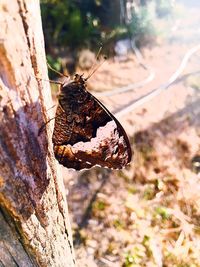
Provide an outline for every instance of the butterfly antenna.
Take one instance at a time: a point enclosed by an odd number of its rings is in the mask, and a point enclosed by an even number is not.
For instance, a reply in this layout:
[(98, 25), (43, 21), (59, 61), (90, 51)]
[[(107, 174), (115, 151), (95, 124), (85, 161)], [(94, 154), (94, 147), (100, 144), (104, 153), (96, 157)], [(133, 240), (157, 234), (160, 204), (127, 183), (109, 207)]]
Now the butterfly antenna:
[(99, 69), (106, 60), (107, 58), (108, 57), (104, 56), (104, 60), (93, 69), (93, 70), (88, 76), (85, 80), (87, 80)]
[[(95, 58), (94, 64), (93, 62), (91, 69), (90, 67), (90, 72), (87, 78), (85, 79), (87, 80), (91, 77), (98, 68), (94, 66), (97, 64), (97, 60), (98, 60), (103, 47), (101, 43), (101, 45), (99, 49)], [(98, 66), (99, 68), (99, 65)]]
[[(90, 67), (90, 71), (91, 73), (94, 68), (96, 64), (98, 59), (99, 59), (99, 56), (102, 50), (102, 44), (99, 49), (95, 58), (95, 61), (93, 63), (91, 69)], [(89, 75), (90, 75), (90, 74), (89, 73)]]
[(67, 77), (69, 76), (65, 75), (62, 73), (56, 70), (51, 66), (50, 65), (47, 61), (47, 65), (49, 69), (50, 69), (54, 72), (58, 74), (62, 77)]

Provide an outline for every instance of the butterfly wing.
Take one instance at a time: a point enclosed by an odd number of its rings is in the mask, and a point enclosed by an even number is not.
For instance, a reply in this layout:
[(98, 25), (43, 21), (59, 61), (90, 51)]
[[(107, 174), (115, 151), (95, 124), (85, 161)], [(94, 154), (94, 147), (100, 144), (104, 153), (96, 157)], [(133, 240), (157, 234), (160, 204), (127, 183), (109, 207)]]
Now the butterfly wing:
[(86, 168), (90, 168), (96, 165), (109, 168), (120, 169), (130, 162), (132, 154), (130, 144), (127, 136), (123, 128), (116, 118), (104, 107), (102, 103), (86, 90), (85, 85), (74, 81), (61, 88), (61, 93), (59, 97), (59, 104), (57, 108), (55, 122), (53, 137), (54, 150), (55, 156), (60, 163), (66, 167), (78, 170)]

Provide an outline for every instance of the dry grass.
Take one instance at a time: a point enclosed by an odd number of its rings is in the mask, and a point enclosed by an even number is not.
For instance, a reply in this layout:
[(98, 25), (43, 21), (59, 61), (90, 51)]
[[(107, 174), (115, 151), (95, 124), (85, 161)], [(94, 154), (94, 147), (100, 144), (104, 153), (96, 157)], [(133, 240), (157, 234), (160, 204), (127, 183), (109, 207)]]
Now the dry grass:
[[(190, 88), (195, 84), (191, 80), (187, 83), (179, 83), (156, 99), (149, 103), (142, 109), (129, 114), (123, 124), (131, 138), (135, 156), (131, 165), (122, 171), (106, 171), (98, 168), (80, 173), (72, 172), (72, 179), (67, 182), (69, 207), (72, 215), (72, 221), (78, 266), (82, 267), (86, 266), (119, 267), (163, 266), (170, 267), (200, 267), (200, 177), (195, 171), (192, 161), (195, 155), (200, 155), (200, 127), (199, 90)], [(156, 80), (149, 86), (154, 87), (164, 82), (173, 72), (188, 48), (187, 45), (172, 43), (143, 52), (148, 63), (156, 69)], [(96, 77), (91, 77), (91, 88), (93, 82), (96, 89), (105, 86), (112, 88), (119, 84), (123, 85), (127, 82), (138, 81), (138, 77), (147, 77), (140, 69), (137, 73), (138, 65), (132, 61), (118, 65), (114, 62), (109, 62), (109, 68), (105, 65), (98, 73)], [(106, 101), (112, 107), (127, 100), (121, 95), (115, 98)], [(194, 58), (185, 72), (198, 70), (199, 62)], [(190, 15), (190, 22), (196, 16)], [(120, 82), (115, 78), (120, 76)], [(128, 98), (133, 97), (130, 92)]]
[[(87, 224), (79, 230), (79, 240), (83, 242), (77, 246), (77, 254), (78, 258), (82, 259), (80, 266), (121, 266), (129, 267), (138, 266), (200, 266), (200, 226), (199, 222), (200, 216), (200, 177), (189, 169), (191, 154), (189, 140), (185, 140), (181, 136), (174, 136), (174, 132), (168, 134), (166, 141), (166, 126), (162, 130), (162, 122), (159, 126), (153, 127), (147, 131), (135, 133), (134, 143), (137, 153), (133, 165), (124, 171), (120, 172), (104, 173), (99, 178), (95, 170), (87, 172), (85, 175), (78, 178), (79, 181), (74, 188), (78, 186), (82, 191), (86, 192), (86, 188), (92, 194), (88, 187), (93, 187), (87, 183), (99, 185), (104, 177), (107, 179), (98, 193), (91, 207), (89, 217), (87, 217)], [(84, 208), (85, 196), (78, 200)], [(73, 197), (69, 202), (74, 204)], [(92, 198), (87, 193), (87, 199)]]

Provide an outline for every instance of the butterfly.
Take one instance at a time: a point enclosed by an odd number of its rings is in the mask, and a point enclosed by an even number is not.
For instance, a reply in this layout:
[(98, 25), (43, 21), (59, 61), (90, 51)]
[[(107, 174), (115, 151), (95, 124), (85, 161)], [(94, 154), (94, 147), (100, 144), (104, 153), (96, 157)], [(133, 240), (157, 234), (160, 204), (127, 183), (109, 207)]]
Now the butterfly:
[(54, 152), (55, 156), (59, 163), (68, 168), (71, 168), (76, 170), (87, 169), (96, 165), (114, 169), (120, 169), (127, 165), (131, 161), (132, 153), (129, 140), (125, 131), (117, 119), (109, 112), (105, 106), (86, 89), (87, 85), (87, 79), (83, 78), (83, 75), (76, 74), (72, 80), (66, 79), (61, 85), (58, 97), (58, 104), (55, 117), (54, 129), (52, 139)]

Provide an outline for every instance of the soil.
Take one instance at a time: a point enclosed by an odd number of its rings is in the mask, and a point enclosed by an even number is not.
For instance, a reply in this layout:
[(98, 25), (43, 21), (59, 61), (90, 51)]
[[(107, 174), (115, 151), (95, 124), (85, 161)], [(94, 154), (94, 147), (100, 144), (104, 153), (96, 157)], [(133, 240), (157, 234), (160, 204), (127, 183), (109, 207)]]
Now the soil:
[[(137, 266), (200, 266), (200, 192), (200, 177), (198, 171), (200, 152), (200, 80), (199, 76), (200, 66), (200, 49), (190, 59), (176, 82), (156, 97), (121, 117), (120, 121), (129, 135), (134, 153), (134, 158), (130, 165), (122, 171), (110, 171), (99, 168), (77, 172), (64, 169), (65, 182), (74, 236), (74, 240), (78, 266), (109, 266), (113, 267), (124, 266), (128, 267)], [(141, 67), (136, 56), (132, 53), (128, 54), (126, 60), (109, 59), (90, 79), (88, 83), (89, 89), (112, 111), (119, 109), (165, 83), (177, 69), (187, 51), (198, 44), (200, 33), (200, 5), (193, 9), (188, 6), (182, 18), (166, 22), (165, 27), (170, 27), (167, 38), (158, 38), (156, 45), (142, 48), (143, 63), (151, 67), (155, 73), (155, 78), (143, 87), (135, 90), (109, 97), (101, 96), (96, 93), (111, 91), (123, 86), (144, 80), (149, 75), (148, 71)], [(194, 76), (185, 74), (197, 72)]]

